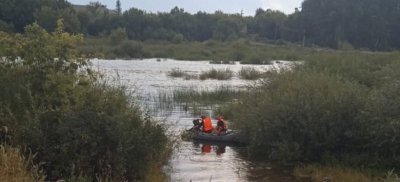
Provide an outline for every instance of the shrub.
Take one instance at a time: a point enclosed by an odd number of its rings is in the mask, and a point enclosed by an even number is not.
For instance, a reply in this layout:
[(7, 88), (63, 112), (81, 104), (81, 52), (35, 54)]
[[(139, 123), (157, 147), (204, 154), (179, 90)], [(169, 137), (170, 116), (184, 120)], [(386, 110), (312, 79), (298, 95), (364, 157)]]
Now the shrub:
[(143, 114), (126, 88), (114, 82), (100, 82), (100, 74), (95, 72), (89, 67), (90, 63), (85, 59), (79, 57), (75, 48), (82, 39), (81, 35), (72, 36), (63, 31), (62, 24), (60, 21), (56, 32), (50, 35), (36, 24), (26, 27), (25, 35), (4, 35), (0, 42), (0, 57), (4, 57), (0, 62), (0, 87), (0, 126), (8, 126), (8, 135), (0, 131), (1, 140), (19, 146), (25, 146), (37, 155), (34, 160), (35, 164), (44, 163), (43, 168), (46, 173), (48, 180), (67, 179), (73, 176), (86, 176), (91, 179), (122, 180), (143, 180), (152, 168), (160, 167), (168, 158), (168, 148), (169, 140), (162, 125), (156, 124)]
[(399, 118), (400, 84), (398, 80), (400, 67), (398, 54), (374, 54), (370, 55), (350, 54), (324, 54), (311, 55), (307, 61), (288, 70), (277, 73), (269, 72), (268, 79), (262, 80), (261, 85), (252, 87), (250, 91), (239, 99), (232, 112), (234, 116), (232, 120), (237, 128), (243, 131), (243, 137), (248, 143), (248, 151), (250, 155), (267, 160), (321, 162), (327, 164), (338, 163), (348, 166), (363, 166), (369, 168), (383, 168), (390, 169), (399, 167), (398, 153), (400, 144), (396, 138), (400, 137), (396, 131), (400, 126)]
[(359, 129), (359, 123), (355, 122), (365, 104), (365, 100), (367, 92), (364, 88), (351, 82), (341, 80), (340, 77), (332, 77), (328, 75), (320, 73), (315, 73), (310, 70), (307, 72), (286, 72), (266, 80), (262, 86), (256, 87), (240, 100), (234, 112), (235, 116), (233, 120), (236, 126), (244, 132), (244, 137), (249, 144), (249, 149), (251, 155), (255, 157), (264, 157), (277, 160), (286, 161), (290, 161), (319, 160), (323, 153), (333, 151), (347, 151), (351, 141), (351, 133)]
[(183, 42), (184, 38), (182, 34), (177, 34), (173, 37), (172, 42), (175, 44), (179, 44)]
[(123, 41), (115, 50), (115, 54), (128, 57), (131, 58), (142, 58), (143, 56), (143, 49), (141, 43), (133, 41)]
[(109, 37), (109, 39), (112, 45), (117, 45), (128, 39), (125, 28), (120, 28), (120, 27), (112, 31)]

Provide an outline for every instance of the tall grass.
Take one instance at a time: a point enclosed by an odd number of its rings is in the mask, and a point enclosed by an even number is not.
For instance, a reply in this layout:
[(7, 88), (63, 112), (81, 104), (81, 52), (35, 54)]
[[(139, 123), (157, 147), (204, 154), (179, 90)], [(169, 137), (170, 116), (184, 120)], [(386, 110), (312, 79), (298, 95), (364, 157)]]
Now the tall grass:
[(199, 77), (202, 80), (210, 79), (223, 80), (230, 80), (233, 76), (233, 71), (228, 68), (224, 69), (220, 69), (220, 70), (212, 68), (212, 69), (207, 71), (200, 74)]
[(174, 101), (182, 103), (196, 102), (199, 103), (215, 103), (215, 104), (228, 102), (238, 98), (239, 96), (240, 98), (241, 91), (228, 86), (221, 85), (214, 89), (200, 89), (196, 88), (184, 89), (179, 89), (173, 90), (173, 97)]
[(391, 170), (384, 175), (378, 176), (374, 176), (370, 174), (370, 171), (365, 171), (344, 166), (323, 166), (314, 164), (314, 165), (299, 166), (294, 169), (294, 173), (298, 178), (303, 179), (307, 179), (312, 182), (320, 182), (324, 179), (329, 179), (330, 182), (399, 182), (400, 178), (395, 174)]

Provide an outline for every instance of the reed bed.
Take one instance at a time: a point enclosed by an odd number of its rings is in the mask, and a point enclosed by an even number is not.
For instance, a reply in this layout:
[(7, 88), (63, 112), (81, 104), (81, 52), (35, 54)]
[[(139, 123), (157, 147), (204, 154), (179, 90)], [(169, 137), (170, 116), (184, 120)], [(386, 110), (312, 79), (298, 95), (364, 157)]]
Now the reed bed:
[(242, 67), (242, 68), (239, 72), (239, 78), (247, 80), (256, 80), (261, 78), (263, 74), (262, 72), (257, 70), (256, 68), (252, 67)]
[(233, 76), (233, 71), (228, 68), (224, 69), (216, 69), (212, 68), (212, 69), (207, 71), (200, 74), (199, 77), (202, 80), (210, 79), (223, 80), (230, 80)]

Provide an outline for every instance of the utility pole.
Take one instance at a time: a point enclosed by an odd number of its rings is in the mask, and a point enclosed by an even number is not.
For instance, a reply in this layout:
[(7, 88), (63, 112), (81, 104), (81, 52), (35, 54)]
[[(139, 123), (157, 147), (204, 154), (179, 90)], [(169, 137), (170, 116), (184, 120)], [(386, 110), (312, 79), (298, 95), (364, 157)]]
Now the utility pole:
[(241, 11), (241, 17), (243, 17), (244, 13), (242, 8)]

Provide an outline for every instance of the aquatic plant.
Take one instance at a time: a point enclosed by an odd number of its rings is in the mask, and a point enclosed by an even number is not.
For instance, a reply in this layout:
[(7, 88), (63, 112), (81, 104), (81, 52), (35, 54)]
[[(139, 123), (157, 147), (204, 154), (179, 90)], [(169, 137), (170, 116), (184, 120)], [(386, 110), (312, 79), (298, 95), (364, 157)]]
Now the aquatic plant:
[(173, 90), (173, 97), (174, 101), (182, 103), (187, 103), (194, 102), (206, 104), (208, 103), (212, 103), (214, 104), (227, 102), (231, 101), (240, 97), (241, 91), (230, 86), (221, 85), (213, 89), (203, 89), (199, 88), (181, 89), (177, 89)]
[(179, 68), (173, 68), (172, 70), (168, 72), (168, 75), (172, 77), (184, 77), (186, 74), (184, 71)]
[(212, 69), (207, 71), (200, 74), (199, 78), (202, 80), (210, 79), (225, 80), (230, 80), (233, 76), (233, 72), (228, 68), (219, 70), (212, 68)]
[(262, 77), (262, 73), (263, 72), (259, 71), (253, 67), (242, 67), (240, 71), (239, 72), (239, 76), (241, 79), (252, 80), (256, 80)]

